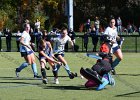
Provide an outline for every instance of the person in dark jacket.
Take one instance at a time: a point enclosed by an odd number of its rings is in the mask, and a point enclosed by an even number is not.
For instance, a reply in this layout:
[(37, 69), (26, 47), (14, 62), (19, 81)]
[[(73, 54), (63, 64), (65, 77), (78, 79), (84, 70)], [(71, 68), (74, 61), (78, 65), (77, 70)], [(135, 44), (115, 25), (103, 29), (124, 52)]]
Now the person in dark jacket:
[(9, 53), (11, 50), (11, 38), (12, 34), (10, 30), (6, 28), (4, 34), (6, 36), (6, 40), (7, 50)]

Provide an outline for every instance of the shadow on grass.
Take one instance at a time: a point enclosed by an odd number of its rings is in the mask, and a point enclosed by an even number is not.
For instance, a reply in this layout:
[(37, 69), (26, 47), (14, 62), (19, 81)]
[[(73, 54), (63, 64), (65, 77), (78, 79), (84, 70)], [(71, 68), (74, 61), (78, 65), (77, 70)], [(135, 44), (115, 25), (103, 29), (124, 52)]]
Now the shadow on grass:
[(124, 93), (126, 94), (117, 95), (114, 97), (140, 97), (140, 91), (136, 91), (138, 92)]
[(29, 77), (18, 77), (20, 78), (16, 77), (0, 77), (0, 80), (41, 80), (41, 78), (37, 78)]
[[(29, 77), (0, 77), (0, 80), (41, 80), (41, 78), (37, 78)], [(58, 77), (65, 78), (70, 78), (67, 76), (60, 76)], [(53, 76), (46, 76), (49, 77), (55, 77)]]
[(140, 76), (140, 74), (118, 74), (116, 75), (125, 76)]
[(85, 87), (81, 85), (82, 86), (60, 86), (56, 85), (58, 86), (47, 86), (42, 88), (47, 89), (52, 89), (65, 90), (95, 90), (95, 88), (85, 88)]
[[(20, 82), (0, 82), (0, 84), (4, 84), (4, 86), (1, 85), (0, 88), (14, 88), (26, 86), (36, 86), (41, 84), (39, 83), (34, 83)], [(14, 85), (9, 85), (11, 84), (16, 84)], [(7, 84), (7, 85), (6, 86), (6, 84)]]

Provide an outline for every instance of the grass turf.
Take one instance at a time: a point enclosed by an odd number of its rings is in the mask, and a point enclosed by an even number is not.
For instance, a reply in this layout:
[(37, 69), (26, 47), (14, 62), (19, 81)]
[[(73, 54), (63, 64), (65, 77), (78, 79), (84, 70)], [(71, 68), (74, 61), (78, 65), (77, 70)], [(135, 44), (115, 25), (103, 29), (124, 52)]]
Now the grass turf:
[[(14, 52), (0, 52), (0, 100), (45, 100), (43, 99), (50, 100), (86, 100), (84, 99), (91, 100), (139, 100), (140, 96), (140, 87), (139, 82), (140, 84), (140, 64), (139, 66), (140, 53), (124, 53), (124, 58), (122, 62), (116, 67), (117, 74), (118, 75), (114, 76), (116, 83), (115, 87), (107, 86), (105, 90), (99, 91), (94, 90), (96, 89), (89, 89), (85, 88), (83, 84), (86, 82), (86, 79), (81, 79), (80, 76), (79, 71), (81, 67), (88, 67), (90, 68), (96, 61), (95, 59), (89, 58), (85, 56), (85, 53), (66, 53), (65, 57), (72, 71), (76, 72), (78, 73), (78, 77), (72, 80), (69, 79), (64, 68), (61, 68), (59, 72), (59, 79), (60, 83), (61, 84), (57, 85), (51, 83), (53, 79), (51, 70), (47, 71), (48, 78), (49, 80), (49, 84), (45, 85), (44, 85), (40, 79), (34, 79), (33, 76), (32, 71), (30, 66), (25, 69), (20, 73), (20, 77), (18, 80), (15, 76), (15, 68), (21, 64), (24, 60), (24, 59), (20, 57), (20, 53)], [(39, 62), (37, 61), (38, 69), (39, 75), (40, 73)]]

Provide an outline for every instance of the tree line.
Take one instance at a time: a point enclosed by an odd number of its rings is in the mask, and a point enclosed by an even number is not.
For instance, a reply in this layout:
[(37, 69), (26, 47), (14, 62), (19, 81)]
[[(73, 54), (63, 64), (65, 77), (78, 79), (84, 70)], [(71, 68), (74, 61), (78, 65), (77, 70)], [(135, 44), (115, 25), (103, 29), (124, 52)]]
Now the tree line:
[[(52, 28), (53, 27), (60, 27), (68, 22), (67, 13), (68, 12), (67, 7), (67, 0), (0, 0), (0, 30), (1, 30), (6, 27), (9, 28), (14, 31), (14, 30), (21, 29), (25, 19), (31, 20), (30, 21), (32, 28), (34, 25), (34, 23), (37, 18), (40, 20), (42, 29), (46, 29), (48, 30)], [(97, 16), (101, 19), (108, 18), (112, 15), (117, 18), (119, 16), (120, 16), (123, 22), (123, 25), (126, 26), (128, 22), (137, 25), (135, 26), (139, 26), (140, 22), (140, 1), (138, 0), (73, 0), (74, 2), (73, 7), (74, 5), (74, 27), (75, 31), (78, 31), (79, 29), (80, 24), (85, 23), (88, 18), (90, 18), (92, 21)]]

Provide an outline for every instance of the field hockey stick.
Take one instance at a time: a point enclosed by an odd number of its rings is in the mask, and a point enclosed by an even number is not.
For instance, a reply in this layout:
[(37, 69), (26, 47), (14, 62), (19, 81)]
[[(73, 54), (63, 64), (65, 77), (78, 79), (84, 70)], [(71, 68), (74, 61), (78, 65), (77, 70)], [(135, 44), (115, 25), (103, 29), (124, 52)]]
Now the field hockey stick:
[(93, 54), (86, 53), (88, 54), (85, 55), (91, 58), (100, 59), (101, 59), (103, 58), (97, 55)]

